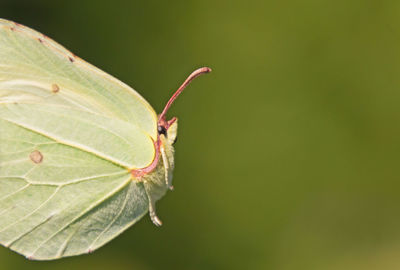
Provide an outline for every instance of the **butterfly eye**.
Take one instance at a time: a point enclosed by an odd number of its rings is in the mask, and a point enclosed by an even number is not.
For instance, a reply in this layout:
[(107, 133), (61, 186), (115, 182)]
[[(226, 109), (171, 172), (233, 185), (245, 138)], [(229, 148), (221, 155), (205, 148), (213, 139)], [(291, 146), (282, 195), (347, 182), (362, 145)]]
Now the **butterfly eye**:
[(164, 126), (160, 126), (160, 124), (157, 129), (158, 129), (158, 134), (160, 135), (163, 134), (166, 138), (167, 134), (167, 131), (165, 127)]

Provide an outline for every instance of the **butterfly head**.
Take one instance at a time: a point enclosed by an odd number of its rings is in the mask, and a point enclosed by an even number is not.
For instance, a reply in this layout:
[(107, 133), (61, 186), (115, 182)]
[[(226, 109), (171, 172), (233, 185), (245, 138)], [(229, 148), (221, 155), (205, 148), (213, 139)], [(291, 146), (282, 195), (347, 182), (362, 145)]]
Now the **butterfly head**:
[(157, 131), (158, 131), (158, 135), (160, 136), (162, 135), (167, 138), (168, 142), (170, 142), (170, 144), (174, 144), (176, 142), (177, 134), (177, 119), (178, 118), (174, 117), (172, 119), (168, 121), (164, 120), (161, 121), (161, 118), (159, 121)]

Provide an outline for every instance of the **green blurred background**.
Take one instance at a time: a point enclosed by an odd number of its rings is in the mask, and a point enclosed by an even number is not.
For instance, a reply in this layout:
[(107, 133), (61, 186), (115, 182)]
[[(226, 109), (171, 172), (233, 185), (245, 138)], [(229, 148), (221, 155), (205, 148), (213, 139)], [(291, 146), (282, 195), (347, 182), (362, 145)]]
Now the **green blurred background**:
[(169, 115), (179, 117), (179, 138), (176, 149), (175, 191), (171, 192), (158, 203), (158, 214), (165, 224), (160, 228), (154, 227), (148, 216), (110, 243), (92, 254), (47, 262), (29, 261), (6, 248), (0, 247), (0, 269), (275, 269), (280, 270), (297, 269), (400, 269), (400, 105), (400, 0), (349, 0), (227, 1), (223, 0), (183, 1), (124, 1), (120, 0), (62, 1), (0, 0), (0, 16), (29, 26), (51, 37), (81, 57), (132, 86), (160, 112), (170, 96), (191, 71), (198, 67), (206, 65), (214, 69), (211, 74), (197, 79), (174, 105)]

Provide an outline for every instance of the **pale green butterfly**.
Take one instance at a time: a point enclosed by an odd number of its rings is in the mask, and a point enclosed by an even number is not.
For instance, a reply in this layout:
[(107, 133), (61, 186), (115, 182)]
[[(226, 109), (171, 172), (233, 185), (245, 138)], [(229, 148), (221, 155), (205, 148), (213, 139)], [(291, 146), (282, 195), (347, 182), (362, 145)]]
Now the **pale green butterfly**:
[(166, 121), (166, 113), (173, 102), (191, 80), (200, 75), (212, 71), (206, 67), (195, 70), (169, 100), (162, 113), (158, 116), (150, 105), (133, 89), (111, 76), (82, 60), (49, 38), (31, 29), (10, 21), (0, 19), (0, 243), (5, 246), (31, 259), (48, 260), (90, 252), (102, 246), (136, 222), (149, 211), (152, 221), (157, 225), (162, 225), (155, 212), (155, 202), (161, 198), (171, 186), (174, 157), (173, 145), (177, 130), (176, 118)]

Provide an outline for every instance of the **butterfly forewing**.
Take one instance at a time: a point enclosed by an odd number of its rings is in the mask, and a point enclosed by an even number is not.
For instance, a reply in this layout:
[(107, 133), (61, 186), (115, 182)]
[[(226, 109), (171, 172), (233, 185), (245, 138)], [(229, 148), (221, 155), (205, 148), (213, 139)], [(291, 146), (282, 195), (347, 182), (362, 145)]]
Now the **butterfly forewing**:
[(157, 135), (157, 117), (154, 111), (142, 97), (126, 85), (80, 59), (50, 39), (33, 30), (6, 20), (0, 20), (0, 243), (30, 258), (47, 260), (89, 252), (103, 245), (134, 223), (147, 212), (149, 202), (142, 182), (132, 181), (130, 170), (147, 166), (154, 159), (155, 151), (153, 143)]

